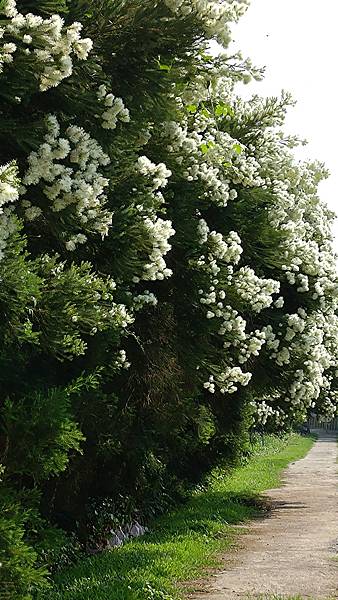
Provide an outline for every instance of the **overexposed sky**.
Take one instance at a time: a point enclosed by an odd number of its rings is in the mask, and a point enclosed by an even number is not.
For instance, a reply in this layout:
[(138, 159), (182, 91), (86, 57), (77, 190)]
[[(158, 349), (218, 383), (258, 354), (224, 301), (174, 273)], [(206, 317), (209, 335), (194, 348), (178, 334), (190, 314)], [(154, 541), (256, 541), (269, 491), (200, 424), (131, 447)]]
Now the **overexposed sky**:
[[(338, 70), (337, 66), (338, 52), (338, 0), (258, 0), (251, 0), (251, 5), (238, 24), (232, 28), (235, 48), (241, 49), (244, 56), (250, 56), (256, 66), (266, 66), (265, 79), (261, 82), (253, 82), (236, 90), (246, 96), (256, 93), (263, 96), (276, 96), (284, 89), (291, 92), (297, 103), (296, 108), (290, 108), (285, 130), (309, 141), (308, 145), (296, 151), (300, 158), (315, 158), (325, 163), (331, 174), (330, 178), (320, 185), (320, 197), (326, 201), (331, 209), (338, 213)], [(338, 252), (338, 219), (334, 228), (336, 241), (335, 248)]]

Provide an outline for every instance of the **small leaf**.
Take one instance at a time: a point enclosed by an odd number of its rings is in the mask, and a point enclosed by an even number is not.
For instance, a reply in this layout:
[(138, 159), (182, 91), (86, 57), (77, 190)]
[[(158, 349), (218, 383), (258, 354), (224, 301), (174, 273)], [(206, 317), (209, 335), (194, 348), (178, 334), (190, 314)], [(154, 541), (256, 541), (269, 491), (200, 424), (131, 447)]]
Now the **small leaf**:
[(217, 105), (215, 109), (215, 115), (218, 116), (225, 116), (228, 114), (228, 110), (226, 106), (218, 105)]
[(200, 148), (203, 154), (206, 154), (210, 149), (214, 147), (214, 143), (212, 141), (208, 141), (210, 142), (204, 143), (200, 146)]
[(197, 112), (197, 105), (193, 104), (189, 104), (191, 105), (187, 105), (186, 110), (187, 108), (187, 111), (193, 114)]
[(207, 118), (211, 117), (210, 116), (210, 112), (207, 109), (203, 108), (201, 111), (201, 114)]
[(226, 116), (228, 115), (232, 117), (234, 116), (234, 111), (231, 106), (222, 102), (220, 102), (216, 107), (214, 112), (215, 114), (215, 116)]
[(200, 53), (202, 54), (200, 55), (203, 61), (208, 63), (209, 61), (209, 63), (214, 61), (214, 57), (210, 55), (204, 53)]
[(233, 149), (238, 155), (242, 153), (242, 148), (239, 144), (235, 143), (237, 144), (234, 144)]
[(156, 62), (158, 66), (159, 70), (166, 71), (166, 72), (170, 72), (172, 67), (172, 63), (171, 65), (167, 65), (167, 64), (161, 62), (161, 58), (159, 55), (158, 58), (157, 57)]
[(171, 66), (163, 64), (159, 64), (159, 68), (160, 70), (169, 72), (171, 70)]
[(208, 110), (204, 104), (203, 102), (202, 107), (201, 111), (200, 111), (203, 116), (207, 117), (207, 118), (211, 116), (211, 112)]

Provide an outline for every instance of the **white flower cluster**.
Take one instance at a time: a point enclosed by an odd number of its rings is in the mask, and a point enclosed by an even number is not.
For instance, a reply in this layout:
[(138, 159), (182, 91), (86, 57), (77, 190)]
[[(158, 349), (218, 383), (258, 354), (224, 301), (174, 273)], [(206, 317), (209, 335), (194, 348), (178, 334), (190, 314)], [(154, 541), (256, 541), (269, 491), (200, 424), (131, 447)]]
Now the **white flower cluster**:
[(248, 372), (243, 372), (240, 367), (226, 367), (222, 372), (215, 375), (210, 375), (208, 380), (203, 384), (204, 388), (211, 393), (215, 393), (216, 386), (218, 387), (221, 394), (227, 393), (231, 394), (237, 391), (239, 385), (243, 386), (247, 386), (251, 380), (252, 374)]
[[(338, 307), (338, 283), (336, 261), (331, 242), (332, 215), (317, 196), (318, 182), (326, 176), (322, 166), (315, 163), (299, 164), (295, 160), (290, 149), (300, 142), (296, 138), (286, 137), (278, 128), (283, 122), (287, 108), (294, 103), (287, 93), (279, 100), (274, 98), (265, 100), (255, 97), (249, 102), (233, 99), (233, 80), (230, 72), (220, 86), (211, 82), (207, 71), (208, 86), (202, 74), (183, 91), (177, 101), (182, 119), (165, 123), (160, 134), (167, 146), (170, 160), (169, 165), (178, 177), (192, 184), (196, 199), (196, 212), (212, 206), (225, 207), (237, 196), (236, 188), (256, 188), (257, 197), (268, 197), (266, 227), (271, 227), (271, 240), (276, 239), (276, 246), (273, 253), (262, 246), (262, 267), (267, 266), (266, 272), (274, 272), (274, 279), (260, 278), (248, 265), (235, 270), (240, 257), (245, 266), (245, 257), (239, 238), (234, 243), (234, 254), (229, 253), (227, 240), (210, 228), (206, 218), (199, 218), (196, 241), (202, 250), (198, 259), (189, 261), (192, 268), (198, 268), (210, 281), (200, 291), (200, 303), (206, 307), (205, 315), (213, 332), (219, 326), (218, 332), (224, 339), (225, 356), (233, 368), (232, 357), (237, 353), (239, 363), (245, 363), (250, 356), (257, 356), (264, 344), (267, 353), (281, 371), (280, 391), (257, 403), (257, 419), (265, 424), (269, 418), (279, 425), (294, 415), (304, 415), (307, 409), (317, 402), (319, 407), (324, 392), (328, 398), (332, 377), (330, 373), (337, 363), (338, 333), (335, 313)], [(236, 309), (242, 300), (256, 314), (269, 307), (267, 317), (272, 320), (259, 331), (248, 332), (246, 322)], [(289, 285), (295, 286), (290, 295), (294, 302), (300, 293), (306, 309), (300, 308), (291, 315), (282, 309), (290, 303), (288, 292)], [(168, 1), (172, 9), (185, 14), (195, 11), (195, 2)], [(214, 372), (204, 387), (214, 393), (218, 376)], [(234, 208), (243, 206), (245, 200), (242, 195)], [(278, 296), (282, 282), (284, 296)]]
[[(304, 317), (304, 319), (300, 314), (294, 313), (296, 314), (287, 314), (286, 317), (287, 321), (287, 325), (286, 332), (284, 338), (286, 341), (290, 341), (294, 338), (297, 333), (301, 333), (304, 331), (306, 324), (306, 318), (307, 316), (304, 310)], [(301, 308), (300, 310), (303, 312), (303, 310)]]
[(145, 306), (154, 307), (158, 304), (158, 301), (154, 293), (153, 293), (148, 290), (143, 290), (145, 291), (140, 294), (136, 294), (138, 295), (133, 296), (133, 309), (137, 311), (143, 309)]
[[(225, 307), (222, 313), (222, 317), (223, 321), (217, 333), (224, 338), (223, 346), (225, 349), (231, 346), (238, 347), (246, 340), (246, 322), (240, 314), (235, 309), (230, 306), (225, 306)], [(220, 298), (224, 295), (220, 292)]]
[(246, 327), (246, 322), (235, 309), (228, 305), (224, 305), (224, 301), (226, 297), (225, 291), (221, 289), (219, 291), (213, 284), (206, 293), (203, 289), (199, 289), (200, 297), (200, 303), (207, 306), (206, 319), (222, 318), (222, 322), (217, 333), (225, 338), (224, 344), (224, 348), (228, 348), (232, 345), (236, 346), (242, 341), (246, 339), (246, 335), (245, 331)]
[(331, 398), (326, 396), (320, 405), (317, 416), (319, 421), (323, 423), (332, 421), (337, 414), (338, 399), (337, 392), (331, 392)]
[(3, 4), (0, 8), (0, 14), (4, 14), (7, 18), (12, 18), (17, 15), (18, 12), (16, 6), (16, 0), (4, 0)]
[(15, 43), (11, 42), (7, 42), (1, 43), (4, 33), (5, 30), (2, 28), (0, 28), (0, 75), (4, 69), (4, 65), (8, 64), (12, 62), (13, 62), (13, 55), (17, 49), (17, 47)]
[(10, 43), (5, 44), (0, 54), (0, 62), (11, 62), (15, 51), (19, 52), (19, 42), (21, 42), (20, 51), (31, 56), (35, 61), (36, 74), (40, 84), (40, 90), (45, 91), (60, 84), (62, 80), (70, 76), (73, 70), (72, 53), (80, 60), (86, 60), (93, 44), (91, 39), (87, 38), (81, 39), (82, 24), (77, 22), (65, 28), (63, 19), (55, 13), (49, 19), (44, 19), (40, 16), (29, 13), (25, 15), (17, 11), (15, 0), (6, 0), (1, 12), (9, 19), (1, 30), (5, 38), (11, 35), (15, 37), (16, 44)]
[(228, 263), (236, 264), (239, 262), (243, 249), (241, 245), (241, 240), (237, 232), (231, 231), (225, 241), (222, 234), (213, 230), (208, 237), (209, 255), (212, 261), (214, 259)]
[[(305, 414), (307, 408), (320, 399), (323, 391), (327, 394), (330, 383), (329, 371), (336, 363), (338, 332), (332, 311), (338, 308), (338, 281), (336, 271), (336, 260), (332, 250), (330, 226), (333, 217), (317, 196), (318, 181), (325, 176), (322, 167), (316, 164), (298, 165), (289, 149), (299, 142), (294, 138), (287, 138), (276, 128), (282, 124), (287, 107), (292, 104), (292, 99), (285, 93), (280, 101), (276, 99), (262, 100), (257, 97), (248, 103), (232, 99), (231, 81), (224, 85), (224, 99), (220, 87), (210, 85), (206, 92), (204, 79), (200, 76), (194, 87), (185, 91), (177, 103), (183, 116), (180, 122), (166, 122), (161, 132), (171, 159), (170, 168), (182, 178), (191, 183), (196, 191), (196, 209), (201, 211), (210, 204), (226, 207), (230, 199), (235, 200), (236, 192), (232, 187), (260, 188), (263, 194), (269, 192), (269, 205), (265, 208), (272, 235), (278, 232), (280, 242), (273, 255), (269, 252), (268, 261), (269, 270), (275, 269), (275, 279), (260, 278), (248, 265), (234, 270), (240, 256), (245, 265), (239, 236), (233, 245), (235, 253), (231, 256), (227, 247), (228, 241), (215, 231), (211, 232), (207, 220), (200, 218), (197, 227), (198, 243), (203, 249), (198, 259), (190, 261), (192, 267), (197, 268), (210, 278), (208, 286), (200, 290), (200, 303), (206, 307), (205, 317), (211, 321), (214, 330), (214, 320), (222, 319), (217, 333), (224, 336), (224, 349), (236, 349), (239, 363), (245, 363), (251, 355), (257, 356), (265, 343), (269, 355), (283, 371), (282, 391), (271, 399), (266, 398), (258, 418), (265, 423), (268, 418), (281, 425), (291, 414)], [(246, 323), (236, 310), (234, 294), (257, 314), (270, 306), (269, 318), (273, 319), (272, 310), (278, 310), (279, 327), (275, 330), (271, 324), (251, 333), (246, 331)], [(274, 297), (280, 293), (280, 280), (287, 289), (288, 284), (296, 287), (293, 293), (301, 293), (306, 296), (304, 306), (309, 296), (317, 309), (312, 313), (301, 308), (294, 314), (283, 314), (284, 302), (288, 303), (288, 293)], [(205, 388), (215, 392), (216, 376), (213, 372), (213, 379), (206, 382)], [(240, 142), (226, 132), (226, 124), (231, 121), (233, 136), (239, 131)], [(198, 98), (197, 90), (208, 108), (201, 108)], [(215, 125), (217, 112), (221, 114), (219, 126)], [(212, 94), (213, 110), (209, 106), (210, 94)], [(249, 137), (243, 131), (254, 132)]]
[(125, 329), (128, 325), (134, 322), (134, 317), (124, 304), (113, 303), (109, 311), (109, 315), (114, 318), (117, 324), (121, 327)]
[(238, 313), (229, 306), (224, 306), (223, 302), (226, 296), (225, 291), (223, 290), (218, 290), (213, 284), (206, 293), (203, 289), (199, 290), (200, 295), (200, 303), (207, 306), (208, 310), (206, 314), (206, 319), (222, 318), (226, 324), (222, 325), (219, 331), (219, 335), (224, 335), (226, 331), (231, 332), (235, 330), (238, 336), (240, 335), (240, 331), (245, 330), (246, 323)]
[(221, 207), (225, 207), (230, 199), (230, 201), (236, 198), (237, 194), (236, 190), (230, 187), (230, 182), (227, 180), (222, 178), (220, 168), (211, 165), (206, 161), (200, 163), (196, 162), (190, 167), (188, 167), (185, 174), (188, 181), (196, 181), (200, 180), (207, 188), (204, 193), (204, 200), (208, 199), (214, 204)]
[[(290, 349), (291, 349), (289, 345), (280, 347), (282, 339), (283, 337), (286, 342), (290, 342), (298, 334), (303, 332), (306, 326), (307, 313), (304, 309), (299, 308), (297, 313), (285, 315), (285, 322), (279, 324), (279, 329), (276, 334), (274, 333), (271, 324), (263, 328), (267, 342), (267, 349), (272, 351), (270, 358), (275, 360), (276, 364), (280, 366), (290, 364), (290, 357), (291, 359)], [(283, 334), (283, 330), (286, 324), (286, 330)]]
[[(218, 279), (220, 272), (230, 286), (233, 281), (233, 265), (238, 263), (242, 253), (241, 240), (236, 232), (231, 232), (225, 241), (220, 233), (210, 232), (208, 225), (204, 219), (200, 219), (197, 226), (200, 245), (207, 246), (208, 255), (201, 255), (195, 264), (197, 268), (209, 276), (211, 284), (207, 293), (203, 289), (199, 289), (200, 297), (200, 303), (207, 308), (206, 319), (222, 319), (217, 332), (222, 337), (224, 349), (236, 348), (237, 352), (237, 358), (239, 365), (247, 362), (251, 356), (258, 356), (265, 342), (265, 332), (257, 330), (246, 333), (246, 322), (234, 308), (224, 303), (226, 294)], [(231, 365), (218, 374), (211, 375), (203, 387), (213, 394), (217, 386), (222, 393), (233, 393), (238, 389), (236, 384), (247, 385), (251, 377), (251, 372), (243, 373), (240, 367)], [(248, 296), (257, 295), (257, 280), (264, 286), (271, 285), (270, 280), (260, 280), (256, 277), (254, 290)], [(229, 357), (230, 363), (234, 360)]]
[(281, 296), (274, 301), (274, 306), (279, 309), (282, 308), (283, 308), (284, 304), (284, 298)]
[[(179, 123), (172, 121), (163, 124), (163, 136), (167, 141), (167, 151), (176, 155), (175, 161), (183, 168), (182, 175), (188, 182), (201, 181), (204, 187), (203, 197), (204, 203), (208, 198), (211, 203), (224, 207), (227, 205), (228, 201), (236, 198), (238, 192), (230, 186), (229, 177), (225, 176), (222, 164), (226, 158), (230, 160), (236, 154), (233, 149), (235, 142), (229, 135), (213, 129), (204, 136), (204, 131), (209, 120), (200, 122), (196, 119), (193, 131), (189, 131), (187, 122)], [(218, 137), (220, 143), (216, 142)]]
[(290, 364), (290, 352), (288, 347), (284, 346), (277, 352), (273, 354), (272, 353), (272, 358), (274, 358), (276, 362), (277, 365), (281, 366), (285, 365)]
[(266, 279), (257, 277), (254, 270), (247, 266), (245, 267), (241, 267), (233, 276), (233, 284), (235, 287), (237, 293), (240, 297), (243, 300), (251, 306), (254, 312), (260, 312), (271, 305), (273, 301), (272, 295), (279, 292), (280, 288), (280, 283), (272, 279)]
[[(285, 273), (285, 278), (288, 283), (296, 287), (298, 293), (311, 293), (313, 299), (336, 296), (337, 292), (336, 275), (336, 259), (332, 249), (330, 228), (332, 220), (332, 216), (322, 202), (320, 202), (316, 194), (316, 187), (319, 180), (325, 176), (320, 165), (306, 164), (295, 169), (290, 157), (284, 166), (283, 180), (266, 181), (273, 189), (276, 199), (275, 206), (269, 210), (272, 225), (283, 233), (284, 240), (281, 244), (282, 269)], [(267, 170), (266, 162), (263, 169)]]
[[(314, 408), (317, 400), (321, 408), (321, 399), (322, 393), (328, 394), (332, 378), (329, 371), (337, 366), (338, 358), (335, 347), (338, 337), (338, 319), (333, 309), (327, 309), (325, 313), (316, 311), (308, 315), (304, 309), (300, 308), (297, 313), (285, 315), (285, 331), (282, 323), (277, 335), (273, 331), (271, 325), (264, 327), (267, 349), (271, 351), (271, 357), (279, 366), (298, 365), (293, 372), (293, 380), (286, 392), (284, 400), (290, 404), (290, 411), (297, 409), (303, 415), (310, 407)], [(287, 344), (281, 347), (282, 337)]]
[(246, 341), (241, 343), (239, 352), (238, 361), (241, 364), (243, 364), (249, 360), (251, 356), (259, 356), (261, 350), (263, 346), (266, 342), (265, 335), (264, 331), (255, 330), (255, 331), (250, 333), (246, 335)]
[(330, 380), (327, 373), (329, 369), (335, 367), (337, 363), (336, 349), (333, 348), (333, 339), (337, 340), (338, 331), (336, 315), (332, 314), (325, 315), (316, 311), (309, 316), (304, 331), (291, 342), (290, 347), (290, 354), (295, 358), (297, 357), (302, 358), (302, 367), (296, 370), (294, 380), (290, 387), (289, 393), (292, 403), (296, 405), (301, 403), (305, 406), (310, 406), (319, 398), (322, 391), (330, 389)]
[[(234, 53), (223, 52), (217, 55), (217, 64), (214, 65), (209, 62), (208, 69), (204, 71), (195, 73), (193, 79), (187, 83), (183, 90), (180, 84), (179, 95), (179, 101), (182, 102), (182, 109), (190, 106), (197, 107), (203, 103), (208, 102), (211, 96), (216, 99), (222, 99), (223, 106), (230, 106), (233, 101), (233, 93), (236, 82), (240, 81), (246, 84), (253, 79), (258, 81), (263, 79), (264, 69), (258, 69), (254, 67), (250, 58), (243, 58), (241, 51)], [(205, 117), (205, 112), (201, 113), (197, 113), (197, 118)], [(217, 101), (215, 101), (215, 107), (217, 112)], [(202, 61), (206, 55), (201, 55)], [(231, 117), (225, 114), (227, 120)]]
[(262, 400), (259, 404), (256, 404), (256, 422), (262, 425), (266, 424), (269, 418), (271, 418), (274, 413), (273, 407), (269, 405), (264, 401), (266, 400)]
[[(211, 285), (210, 290), (207, 294), (200, 290), (201, 297), (200, 302), (208, 307), (206, 315), (207, 319), (220, 318), (222, 321), (217, 332), (223, 339), (223, 345), (224, 349), (237, 348), (238, 352), (238, 362), (241, 364), (245, 363), (251, 355), (258, 356), (261, 349), (265, 342), (265, 332), (257, 330), (251, 333), (246, 333), (246, 322), (235, 309), (228, 305), (224, 306), (225, 292), (217, 289)], [(235, 392), (238, 388), (238, 384), (244, 386), (248, 384), (252, 376), (250, 372), (244, 373), (239, 366), (229, 366), (220, 373), (210, 376), (207, 382), (204, 383), (204, 388), (211, 393), (215, 393), (215, 386), (217, 386), (222, 394)]]
[(165, 261), (163, 257), (168, 253), (171, 248), (171, 246), (168, 241), (170, 237), (174, 235), (175, 231), (172, 227), (171, 221), (158, 218), (153, 219), (147, 218), (144, 221), (144, 225), (148, 235), (148, 237), (152, 245), (152, 250), (149, 256), (149, 261), (144, 266), (144, 271), (141, 277), (144, 280), (162, 280), (172, 275), (171, 269), (167, 268)]
[(170, 10), (183, 16), (184, 17), (192, 13), (196, 15), (208, 36), (217, 38), (222, 44), (228, 44), (230, 40), (230, 33), (227, 26), (228, 22), (236, 21), (245, 12), (250, 0), (164, 0)]
[(12, 203), (18, 200), (19, 196), (18, 187), (19, 185), (17, 177), (17, 169), (14, 163), (0, 166), (0, 214), (2, 213), (4, 206)]
[(246, 187), (263, 187), (266, 181), (259, 175), (261, 166), (254, 156), (250, 156), (246, 155), (245, 150), (242, 146), (238, 146), (242, 149), (240, 153), (233, 157), (230, 170), (231, 182), (236, 185), (241, 184)]
[(233, 231), (231, 231), (225, 241), (221, 233), (214, 231), (210, 232), (208, 225), (204, 219), (199, 219), (198, 227), (199, 243), (207, 246), (207, 256), (201, 255), (198, 260), (198, 265), (201, 269), (204, 267), (206, 271), (215, 275), (219, 272), (220, 268), (218, 265), (217, 261), (229, 264), (237, 264), (239, 261), (243, 250), (241, 244), (241, 240), (238, 234)]
[(199, 219), (197, 230), (198, 230), (199, 242), (200, 246), (206, 243), (207, 242), (210, 231), (210, 230), (207, 223), (204, 219)]
[(328, 380), (323, 375), (324, 370), (321, 365), (311, 360), (307, 361), (304, 369), (298, 369), (295, 373), (295, 378), (289, 389), (290, 402), (294, 405), (302, 405), (306, 407), (315, 407), (315, 401), (318, 399), (323, 388), (327, 388), (329, 384)]
[(285, 412), (281, 409), (275, 408), (264, 400), (258, 402), (252, 401), (251, 404), (254, 410), (254, 419), (256, 424), (264, 426), (269, 421), (273, 420), (276, 425), (282, 425), (285, 420)]
[(97, 95), (100, 104), (103, 104), (104, 110), (100, 116), (102, 120), (102, 127), (105, 129), (115, 129), (117, 125), (118, 121), (125, 122), (130, 122), (130, 115), (129, 111), (125, 106), (122, 99), (118, 97), (115, 97), (112, 93), (108, 93), (105, 85), (101, 85), (98, 90)]
[(201, 181), (204, 186), (203, 198), (204, 202), (208, 199), (214, 204), (224, 207), (238, 196), (233, 186), (240, 184), (246, 187), (264, 187), (267, 181), (261, 174), (262, 168), (260, 163), (252, 153), (252, 146), (247, 147), (234, 138), (228, 133), (217, 128), (214, 117), (210, 112), (210, 118), (203, 115), (197, 115), (191, 125), (186, 117), (181, 123), (173, 122), (166, 122), (163, 127), (163, 136), (168, 139), (167, 151), (176, 154), (176, 162), (184, 167), (182, 175), (189, 181)]
[(274, 351), (278, 350), (278, 348), (280, 344), (280, 340), (277, 339), (277, 335), (275, 334), (271, 325), (270, 324), (268, 325), (263, 327), (262, 330), (263, 331), (265, 336), (266, 344), (267, 349)]
[(127, 361), (127, 357), (126, 352), (124, 349), (120, 350), (116, 358), (115, 359), (115, 363), (114, 363), (118, 370), (119, 369), (123, 369), (128, 370), (131, 365), (131, 363)]
[(164, 163), (155, 164), (150, 161), (146, 156), (142, 156), (138, 158), (137, 165), (137, 171), (146, 178), (151, 180), (151, 187), (152, 191), (155, 191), (166, 186), (168, 182), (168, 178), (171, 176), (171, 172)]
[(13, 203), (17, 201), (19, 197), (18, 186), (19, 188), (19, 182), (17, 176), (17, 169), (14, 163), (0, 166), (0, 260), (3, 258), (7, 240), (12, 233), (17, 229), (17, 222), (13, 213)]
[[(100, 168), (107, 166), (110, 160), (96, 141), (80, 127), (71, 126), (66, 129), (64, 137), (60, 137), (60, 127), (56, 117), (49, 115), (46, 120), (47, 126), (47, 134), (44, 142), (36, 152), (32, 152), (28, 157), (29, 166), (23, 178), (24, 187), (22, 193), (26, 196), (28, 192), (27, 187), (42, 184), (41, 188), (44, 195), (49, 201), (47, 206), (39, 207), (32, 207), (29, 200), (26, 201), (26, 217), (30, 219), (49, 209), (56, 213), (71, 209), (71, 225), (76, 231), (82, 231), (100, 233), (102, 237), (106, 236), (112, 221), (112, 213), (105, 209), (106, 200), (105, 189), (109, 184), (109, 180), (101, 174)], [(76, 244), (86, 242), (86, 235), (81, 232), (74, 234), (66, 243), (67, 250), (75, 250)]]

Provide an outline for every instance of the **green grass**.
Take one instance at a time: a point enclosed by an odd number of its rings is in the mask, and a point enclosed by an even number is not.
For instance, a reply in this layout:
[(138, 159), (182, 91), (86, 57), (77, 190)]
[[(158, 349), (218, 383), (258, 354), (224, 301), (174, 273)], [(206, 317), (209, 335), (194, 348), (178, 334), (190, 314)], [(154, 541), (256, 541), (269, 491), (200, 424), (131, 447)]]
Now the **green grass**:
[(184, 597), (179, 582), (185, 582), (205, 576), (210, 568), (219, 566), (219, 555), (231, 549), (235, 544), (240, 531), (233, 526), (245, 523), (257, 513), (257, 500), (260, 493), (267, 489), (280, 486), (280, 473), (287, 464), (304, 456), (313, 445), (313, 438), (292, 435), (283, 440), (267, 436), (264, 446), (258, 447), (248, 463), (235, 469), (227, 477), (220, 469), (214, 472), (206, 489), (196, 492), (187, 504), (156, 520), (152, 525), (150, 533), (119, 548), (83, 560), (74, 567), (67, 569), (57, 576), (54, 587), (42, 600), (171, 600)]

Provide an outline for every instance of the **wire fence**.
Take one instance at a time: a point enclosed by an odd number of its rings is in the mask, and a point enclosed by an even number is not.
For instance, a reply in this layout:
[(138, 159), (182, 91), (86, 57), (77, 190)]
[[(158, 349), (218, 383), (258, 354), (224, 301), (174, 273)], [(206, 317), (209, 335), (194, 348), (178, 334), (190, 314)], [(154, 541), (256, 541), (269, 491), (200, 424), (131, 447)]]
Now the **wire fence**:
[(316, 415), (312, 415), (308, 420), (307, 423), (310, 429), (323, 429), (327, 431), (338, 431), (338, 416), (329, 422), (326, 422), (320, 421)]

